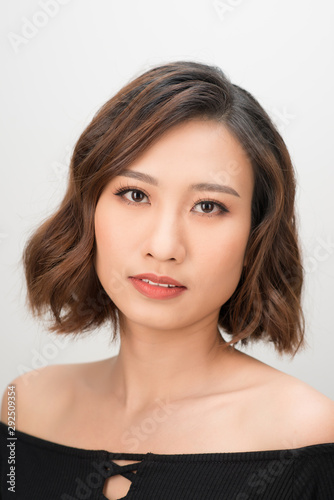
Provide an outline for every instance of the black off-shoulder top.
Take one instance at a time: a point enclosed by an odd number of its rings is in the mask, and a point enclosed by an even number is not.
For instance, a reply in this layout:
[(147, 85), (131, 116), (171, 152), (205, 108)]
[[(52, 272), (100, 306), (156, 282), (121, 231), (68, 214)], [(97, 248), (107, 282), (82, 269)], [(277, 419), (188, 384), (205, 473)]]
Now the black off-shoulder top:
[[(107, 478), (119, 474), (132, 481), (129, 490), (122, 500), (300, 500), (334, 500), (334, 443), (318, 444), (292, 449), (238, 452), (184, 454), (157, 454), (149, 452), (144, 454), (111, 452), (106, 450), (89, 450), (67, 446), (42, 439), (18, 430), (10, 437), (6, 423), (0, 422), (0, 500), (14, 499), (19, 500), (104, 500), (108, 498), (103, 494), (104, 484)], [(120, 466), (114, 460), (131, 460), (137, 463)]]

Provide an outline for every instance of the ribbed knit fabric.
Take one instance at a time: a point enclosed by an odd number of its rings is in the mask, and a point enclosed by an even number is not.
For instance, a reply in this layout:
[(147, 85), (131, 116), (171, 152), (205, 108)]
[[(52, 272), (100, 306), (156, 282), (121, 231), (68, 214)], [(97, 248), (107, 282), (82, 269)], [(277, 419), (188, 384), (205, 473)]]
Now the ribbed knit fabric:
[[(104, 450), (87, 450), (66, 446), (45, 440), (20, 431), (15, 432), (16, 441), (8, 435), (7, 425), (0, 421), (0, 460), (1, 500), (13, 499), (20, 500), (106, 500), (102, 492), (106, 478), (120, 473), (132, 481), (129, 491), (121, 500), (290, 500), (334, 500), (334, 443), (318, 444), (295, 449), (222, 453), (186, 454), (157, 454), (117, 453)], [(15, 493), (9, 491), (10, 446), (10, 442), (15, 443)], [(137, 463), (120, 466), (112, 461), (121, 459), (138, 461)]]

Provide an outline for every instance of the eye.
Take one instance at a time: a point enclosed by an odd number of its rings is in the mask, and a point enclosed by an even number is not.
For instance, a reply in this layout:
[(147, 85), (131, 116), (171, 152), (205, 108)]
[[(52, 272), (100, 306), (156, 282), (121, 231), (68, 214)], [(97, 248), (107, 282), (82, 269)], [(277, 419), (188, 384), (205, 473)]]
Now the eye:
[[(201, 216), (211, 217), (221, 215), (225, 213), (230, 213), (226, 206), (221, 203), (214, 200), (208, 199), (202, 199), (193, 202), (194, 206), (201, 205), (201, 207), (204, 212), (200, 212), (194, 211)], [(121, 187), (114, 192), (114, 195), (119, 196), (129, 205), (139, 204), (143, 200), (142, 196), (148, 198), (147, 194), (137, 188), (129, 186), (125, 188)], [(125, 195), (129, 193), (133, 193), (130, 195), (132, 199), (126, 198)], [(218, 209), (212, 213), (211, 212), (215, 205)], [(206, 212), (207, 209), (210, 212)]]
[(204, 210), (212, 210), (212, 207), (215, 206), (217, 207), (217, 211), (213, 213), (209, 213), (205, 212), (199, 214), (201, 215), (205, 215), (209, 217), (220, 215), (224, 213), (229, 213), (229, 210), (221, 203), (213, 200), (207, 199), (202, 199), (198, 201), (197, 201), (196, 205), (200, 205), (203, 211)]
[[(144, 195), (144, 197), (148, 197), (144, 192), (136, 188), (133, 188), (130, 187), (126, 188), (120, 188), (114, 193), (116, 196), (120, 196), (122, 198), (129, 204), (139, 204), (138, 202), (143, 201), (140, 199), (140, 195)], [(131, 195), (132, 201), (127, 198), (125, 198), (125, 194), (132, 191), (133, 192)], [(134, 192), (137, 195), (139, 195), (139, 197), (133, 198), (133, 197)]]

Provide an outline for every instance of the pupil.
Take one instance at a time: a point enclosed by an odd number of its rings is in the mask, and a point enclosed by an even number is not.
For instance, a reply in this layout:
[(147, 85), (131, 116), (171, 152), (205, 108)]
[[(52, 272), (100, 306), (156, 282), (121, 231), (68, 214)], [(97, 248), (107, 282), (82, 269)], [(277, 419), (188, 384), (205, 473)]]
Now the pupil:
[[(138, 191), (133, 191), (132, 196), (134, 200), (140, 199), (140, 197), (141, 193)], [(137, 197), (138, 195), (138, 199)]]
[(202, 205), (208, 207), (210, 208), (208, 208), (204, 208), (203, 210), (209, 210), (209, 212), (212, 204), (211, 202), (203, 202)]

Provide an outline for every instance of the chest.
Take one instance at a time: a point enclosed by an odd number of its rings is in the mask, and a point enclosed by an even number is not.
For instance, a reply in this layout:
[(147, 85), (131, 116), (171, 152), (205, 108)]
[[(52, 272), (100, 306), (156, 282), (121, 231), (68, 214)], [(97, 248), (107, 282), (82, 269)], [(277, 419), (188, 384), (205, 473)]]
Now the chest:
[[(212, 397), (189, 401), (172, 402), (165, 400), (158, 400), (146, 411), (134, 416), (129, 415), (116, 405), (92, 401), (83, 408), (80, 404), (74, 404), (64, 412), (64, 417), (54, 423), (52, 440), (70, 446), (87, 449), (104, 450), (111, 452), (173, 454), (214, 453), (290, 448), (289, 443), (280, 433), (274, 432), (275, 424), (267, 405), (262, 406), (251, 398), (234, 396), (228, 397)], [(125, 497), (131, 486), (133, 478), (137, 473), (136, 466), (129, 473), (122, 475), (121, 470), (104, 479), (103, 493), (107, 500), (117, 500)], [(114, 460), (117, 465), (140, 464), (140, 461)]]
[(88, 449), (97, 449), (116, 452), (144, 454), (148, 452), (160, 454), (180, 454), (232, 452), (279, 448), (279, 445), (288, 445), (283, 427), (282, 432), (277, 432), (277, 422), (268, 409), (268, 404), (261, 404), (244, 395), (238, 396), (234, 395), (223, 397), (218, 395), (190, 401), (172, 401), (158, 399), (147, 409), (139, 414), (129, 415), (117, 405), (96, 404), (92, 402), (85, 407), (84, 412), (80, 405), (74, 405), (64, 413), (64, 418), (58, 420), (53, 432), (58, 441), (70, 446)]

